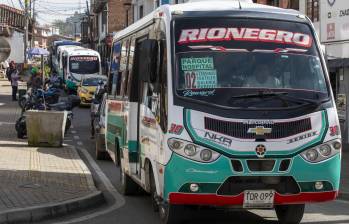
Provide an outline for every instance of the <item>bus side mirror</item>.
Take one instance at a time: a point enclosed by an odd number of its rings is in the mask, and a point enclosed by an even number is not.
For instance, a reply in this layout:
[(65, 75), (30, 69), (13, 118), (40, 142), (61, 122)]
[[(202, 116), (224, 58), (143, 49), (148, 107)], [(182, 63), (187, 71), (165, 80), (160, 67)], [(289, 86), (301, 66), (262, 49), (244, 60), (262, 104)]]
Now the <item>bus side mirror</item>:
[(140, 72), (142, 78), (143, 76), (143, 81), (154, 83), (156, 80), (157, 71), (156, 70), (157, 66), (158, 48), (158, 44), (157, 40), (148, 39), (143, 41), (142, 42), (140, 48), (140, 60), (142, 60), (142, 63), (138, 64), (140, 65)]

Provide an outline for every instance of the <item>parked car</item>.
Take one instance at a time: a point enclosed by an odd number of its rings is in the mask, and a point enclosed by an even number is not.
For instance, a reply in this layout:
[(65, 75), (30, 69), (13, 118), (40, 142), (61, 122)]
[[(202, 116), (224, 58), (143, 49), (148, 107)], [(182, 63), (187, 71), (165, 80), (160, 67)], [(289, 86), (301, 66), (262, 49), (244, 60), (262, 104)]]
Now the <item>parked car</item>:
[(107, 80), (108, 79), (104, 76), (99, 75), (96, 75), (92, 76), (87, 76), (82, 79), (81, 83), (78, 88), (77, 93), (77, 94), (80, 98), (82, 106), (83, 105), (87, 105), (91, 104), (94, 94), (98, 86), (99, 85), (104, 84)]

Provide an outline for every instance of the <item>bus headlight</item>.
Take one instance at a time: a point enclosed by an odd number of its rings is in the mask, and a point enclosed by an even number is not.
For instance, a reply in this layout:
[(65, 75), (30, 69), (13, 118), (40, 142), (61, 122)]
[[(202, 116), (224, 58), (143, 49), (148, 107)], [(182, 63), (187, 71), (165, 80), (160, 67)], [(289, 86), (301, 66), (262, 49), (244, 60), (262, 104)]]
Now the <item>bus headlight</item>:
[(200, 162), (207, 163), (213, 162), (219, 158), (220, 154), (214, 151), (195, 144), (191, 142), (186, 141), (174, 138), (170, 138), (172, 139), (168, 139), (168, 145), (169, 147), (173, 152), (182, 156), (189, 159)]
[(332, 150), (330, 146), (326, 144), (322, 145), (319, 147), (320, 154), (327, 157), (328, 156), (331, 154), (331, 150)]
[(305, 160), (313, 163), (320, 162), (329, 158), (339, 153), (340, 153), (341, 145), (341, 141), (338, 139), (336, 139), (320, 145), (313, 148), (307, 150), (301, 153), (301, 155)]
[(196, 146), (193, 144), (187, 144), (184, 149), (184, 152), (187, 156), (191, 157), (195, 156), (196, 152), (197, 154)]

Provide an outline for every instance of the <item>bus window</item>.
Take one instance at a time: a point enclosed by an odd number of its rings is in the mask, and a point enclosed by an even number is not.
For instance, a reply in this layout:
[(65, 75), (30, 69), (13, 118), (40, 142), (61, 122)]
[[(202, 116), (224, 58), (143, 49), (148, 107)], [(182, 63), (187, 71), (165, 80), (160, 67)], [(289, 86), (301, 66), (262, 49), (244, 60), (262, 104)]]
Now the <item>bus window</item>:
[(128, 77), (125, 77), (129, 80), (128, 81), (127, 85), (125, 85), (125, 91), (124, 89), (125, 95), (130, 96), (130, 92), (132, 80), (133, 67), (134, 59), (135, 45), (135, 41), (134, 37), (131, 41), (130, 45), (128, 61), (127, 73)]
[(122, 46), (120, 62), (120, 67), (118, 80), (117, 85), (117, 93), (115, 93), (119, 96), (122, 96), (123, 94), (123, 89), (125, 81), (125, 77), (127, 70), (127, 60), (129, 44), (129, 40), (127, 39), (122, 42)]
[(118, 77), (120, 65), (121, 49), (121, 44), (120, 42), (116, 42), (113, 46), (113, 51), (111, 61), (109, 77), (108, 82), (108, 93), (111, 95), (115, 96), (117, 87), (117, 82), (119, 77)]

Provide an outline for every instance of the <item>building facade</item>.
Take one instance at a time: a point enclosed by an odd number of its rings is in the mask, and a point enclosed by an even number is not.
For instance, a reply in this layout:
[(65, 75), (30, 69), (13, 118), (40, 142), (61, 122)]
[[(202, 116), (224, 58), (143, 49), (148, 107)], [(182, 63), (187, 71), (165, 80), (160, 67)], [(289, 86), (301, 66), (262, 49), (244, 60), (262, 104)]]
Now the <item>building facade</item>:
[[(2, 4), (0, 4), (0, 33), (1, 41), (5, 42), (6, 40), (6, 45), (10, 45), (10, 49), (5, 50), (8, 52), (1, 52), (4, 53), (9, 54), (8, 60), (14, 61), (17, 63), (24, 63), (24, 42), (25, 20), (24, 11)], [(12, 50), (15, 48), (17, 50)]]
[(91, 0), (91, 13), (90, 17), (84, 19), (88, 23), (83, 29), (82, 37), (90, 41), (90, 46), (99, 52), (101, 56), (104, 73), (106, 72), (108, 66), (111, 49), (112, 39), (116, 32), (123, 29), (129, 25), (133, 23), (133, 16), (134, 14), (131, 2), (131, 0)]

